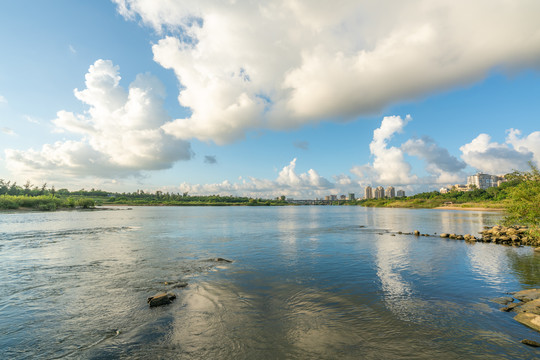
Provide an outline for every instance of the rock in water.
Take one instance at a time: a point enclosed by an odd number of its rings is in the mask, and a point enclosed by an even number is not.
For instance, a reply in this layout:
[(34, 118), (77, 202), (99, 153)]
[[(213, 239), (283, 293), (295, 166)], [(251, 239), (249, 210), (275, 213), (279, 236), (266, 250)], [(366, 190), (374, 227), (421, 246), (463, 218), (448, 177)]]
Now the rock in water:
[(540, 343), (537, 342), (532, 340), (524, 339), (520, 341), (522, 342), (520, 343), (522, 343), (529, 346), (536, 347), (540, 347)]
[(540, 298), (540, 289), (529, 289), (527, 290), (523, 290), (515, 293), (513, 296), (517, 299), (524, 302), (528, 302)]
[(515, 300), (511, 297), (501, 297), (497, 298), (491, 299), (491, 301), (502, 305), (508, 305), (506, 304), (511, 303)]
[(517, 321), (535, 330), (540, 332), (540, 315), (536, 315), (531, 313), (523, 312), (518, 314), (513, 318)]
[(230, 260), (218, 257), (218, 258), (209, 259), (209, 261), (219, 262), (223, 262), (232, 263), (232, 260)]
[(147, 301), (150, 307), (154, 307), (158, 306), (167, 305), (171, 303), (176, 297), (176, 295), (172, 293), (168, 293), (162, 292), (150, 297), (149, 297)]
[(520, 312), (525, 312), (540, 315), (540, 299), (536, 299), (529, 302), (523, 303), (522, 304), (517, 310)]
[(418, 230), (414, 230), (413, 234), (416, 236), (420, 236), (420, 232)]
[(516, 308), (520, 308), (518, 307), (524, 303), (521, 302), (514, 302), (509, 304), (505, 307), (501, 308), (500, 310), (505, 312), (509, 312), (515, 309)]

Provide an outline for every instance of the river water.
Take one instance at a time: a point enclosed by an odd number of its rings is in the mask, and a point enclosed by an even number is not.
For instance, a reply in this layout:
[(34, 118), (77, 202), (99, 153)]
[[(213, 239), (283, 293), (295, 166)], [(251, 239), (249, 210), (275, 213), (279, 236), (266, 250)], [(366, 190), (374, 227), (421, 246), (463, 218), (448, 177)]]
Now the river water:
[[(296, 207), (139, 207), (100, 211), (77, 211), (0, 213), (0, 359), (115, 358), (230, 359), (535, 359), (540, 352), (518, 342), (524, 338), (540, 341), (540, 335), (512, 320), (512, 314), (501, 312), (491, 298), (540, 285), (540, 258), (529, 247), (517, 248), (395, 233), (419, 230), (423, 233), (449, 232), (475, 234), (486, 225), (492, 225), (500, 219), (499, 213), (479, 212), (364, 208), (360, 207), (304, 206)], [(170, 305), (149, 309), (145, 298), (164, 290), (175, 292), (178, 298)], [(207, 261), (217, 257), (232, 259), (232, 263)], [(183, 288), (173, 285), (183, 280), (190, 285)]]

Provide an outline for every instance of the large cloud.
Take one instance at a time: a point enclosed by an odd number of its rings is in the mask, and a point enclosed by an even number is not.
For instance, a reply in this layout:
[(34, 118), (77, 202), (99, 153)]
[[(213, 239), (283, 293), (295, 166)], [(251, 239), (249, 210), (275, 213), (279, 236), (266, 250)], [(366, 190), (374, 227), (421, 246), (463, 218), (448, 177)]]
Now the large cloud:
[(483, 77), (493, 68), (518, 68), (538, 63), (540, 56), (540, 2), (533, 0), (482, 0), (471, 2), (413, 0), (405, 2), (395, 0), (377, 1), (342, 0), (337, 2), (306, 0), (269, 2), (201, 0), (172, 1), (116, 0), (119, 13), (130, 19), (139, 18), (164, 36), (153, 48), (155, 60), (163, 66), (174, 70), (181, 85), (179, 101), (193, 113), (164, 127), (167, 132), (183, 139), (196, 138), (222, 144), (242, 138), (247, 130), (258, 128), (285, 129), (326, 119), (344, 120), (360, 115), (378, 111), (393, 103), (429, 94), (455, 85), (473, 82)]
[(97, 60), (90, 68), (85, 78), (86, 89), (73, 91), (76, 97), (90, 107), (86, 114), (76, 114), (62, 110), (57, 113), (57, 118), (53, 121), (57, 132), (65, 132), (83, 138), (77, 141), (72, 140), (46, 144), (39, 150), (30, 149), (26, 151), (6, 149), (7, 165), (13, 172), (50, 177), (72, 175), (89, 175), (109, 178), (137, 174), (142, 170), (153, 170), (169, 168), (176, 161), (191, 158), (190, 144), (167, 134), (160, 128), (171, 120), (162, 107), (164, 92), (162, 84), (155, 78), (149, 75), (139, 75), (131, 84), (128, 91), (119, 85), (120, 79), (118, 67), (108, 60)]
[(487, 134), (480, 134), (469, 143), (460, 147), (462, 154), (462, 159), (470, 166), (482, 172), (493, 174), (504, 174), (516, 170), (526, 170), (528, 167), (528, 162), (540, 158), (540, 148), (538, 144), (540, 137), (540, 132), (535, 132), (524, 138), (519, 138), (520, 132), (513, 129), (509, 131), (506, 144), (501, 144), (491, 141), (491, 137)]

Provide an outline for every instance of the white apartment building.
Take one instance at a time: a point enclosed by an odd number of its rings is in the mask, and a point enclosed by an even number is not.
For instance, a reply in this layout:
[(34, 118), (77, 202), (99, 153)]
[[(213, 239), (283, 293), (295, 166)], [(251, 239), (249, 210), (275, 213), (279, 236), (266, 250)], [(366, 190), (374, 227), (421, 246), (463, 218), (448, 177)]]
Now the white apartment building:
[(395, 195), (395, 190), (393, 186), (388, 186), (385, 191), (385, 196), (388, 198), (394, 198), (396, 194)]
[(478, 174), (472, 175), (467, 177), (467, 186), (472, 187), (474, 186), (479, 189), (485, 189), (498, 186), (499, 182), (505, 178), (502, 176), (492, 175), (480, 173), (476, 173)]
[(372, 199), (373, 197), (373, 190), (371, 186), (366, 186), (365, 189), (364, 194), (364, 198), (367, 199)]

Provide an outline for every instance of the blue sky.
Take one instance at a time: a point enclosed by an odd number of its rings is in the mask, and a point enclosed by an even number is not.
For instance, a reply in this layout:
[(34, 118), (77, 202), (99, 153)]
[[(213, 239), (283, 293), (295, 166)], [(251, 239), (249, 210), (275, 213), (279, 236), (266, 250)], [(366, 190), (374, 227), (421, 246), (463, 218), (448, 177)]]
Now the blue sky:
[(392, 185), (412, 193), (465, 182), (467, 175), (480, 171), (499, 175), (515, 169), (526, 170), (528, 160), (540, 165), (540, 26), (535, 15), (540, 13), (540, 4), (535, 1), (479, 1), (472, 4), (413, 1), (405, 5), (395, 1), (369, 2), (346, 0), (331, 5), (323, 1), (278, 1), (265, 6), (245, 1), (227, 2), (209, 0), (180, 2), (131, 0), (99, 1), (1, 1), (0, 36), (3, 51), (0, 60), (0, 178), (12, 181), (53, 184), (57, 188), (99, 188), (112, 191), (161, 190), (199, 194), (226, 194), (272, 197), (283, 194), (297, 199), (361, 191), (365, 185)]

